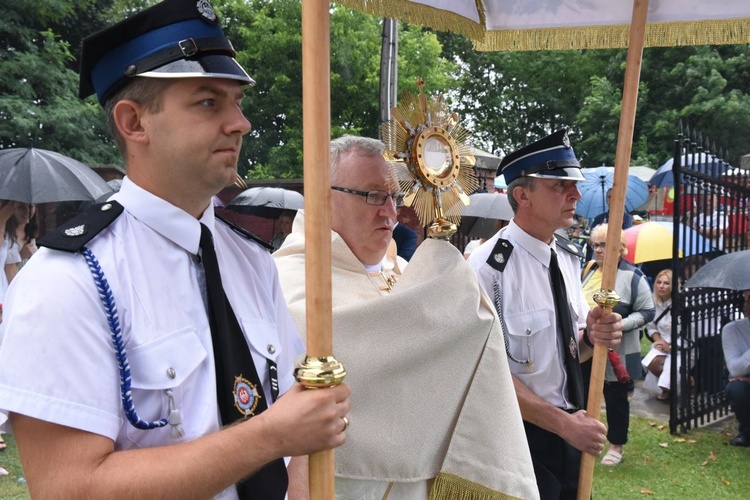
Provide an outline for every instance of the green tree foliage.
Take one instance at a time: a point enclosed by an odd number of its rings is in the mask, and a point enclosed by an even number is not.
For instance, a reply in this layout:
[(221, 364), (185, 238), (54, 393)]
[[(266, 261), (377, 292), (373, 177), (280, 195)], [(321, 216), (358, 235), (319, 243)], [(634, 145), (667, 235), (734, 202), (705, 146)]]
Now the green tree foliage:
[(95, 4), (92, 0), (21, 0), (5, 5), (0, 23), (0, 86), (0, 148), (19, 147), (36, 147), (60, 152), (82, 161), (107, 163), (116, 161), (117, 153), (107, 137), (97, 105), (77, 99), (78, 77), (72, 68), (74, 61), (70, 43), (53, 30), (51, 26), (69, 23)]
[[(457, 61), (460, 69), (459, 85), (455, 92), (459, 109), (472, 124), (477, 145), (498, 154), (509, 152), (560, 127), (567, 126), (571, 131), (577, 153), (585, 166), (614, 165), (619, 122), (626, 55), (624, 50), (482, 53), (473, 52), (467, 38), (448, 33), (439, 33), (445, 56)], [(631, 163), (657, 167), (673, 155), (673, 144), (680, 121), (694, 130), (700, 130), (710, 146), (726, 150), (725, 159), (738, 166), (740, 155), (750, 153), (750, 139), (743, 132), (750, 122), (750, 45), (715, 47), (652, 48), (644, 50)]]
[[(216, 0), (214, 4), (224, 18), (225, 32), (238, 50), (238, 59), (256, 81), (256, 86), (247, 92), (244, 110), (254, 127), (244, 142), (239, 169), (256, 178), (279, 177), (301, 177), (303, 164), (302, 141), (302, 70), (301, 5), (298, 0)], [(333, 6), (330, 19), (331, 45), (331, 131), (333, 138), (346, 133), (377, 137), (379, 122), (378, 112), (381, 28), (380, 20), (358, 12)], [(416, 91), (416, 78), (420, 75), (427, 80), (430, 91), (443, 91), (451, 84), (453, 64), (441, 57), (441, 47), (434, 33), (424, 32), (420, 27), (408, 26), (400, 32), (399, 77), (402, 89)]]

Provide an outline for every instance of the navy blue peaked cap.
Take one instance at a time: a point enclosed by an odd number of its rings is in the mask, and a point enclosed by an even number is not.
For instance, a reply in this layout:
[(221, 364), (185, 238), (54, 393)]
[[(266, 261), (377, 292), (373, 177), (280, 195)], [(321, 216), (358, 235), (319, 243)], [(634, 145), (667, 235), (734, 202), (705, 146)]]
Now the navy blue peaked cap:
[(507, 184), (521, 176), (575, 180), (584, 180), (585, 178), (580, 171), (581, 167), (568, 138), (566, 129), (562, 129), (533, 143), (505, 156), (499, 165), (497, 175), (502, 174)]
[(234, 48), (222, 32), (217, 15), (208, 0), (165, 0), (83, 40), (79, 94), (82, 99), (96, 92), (101, 105), (133, 77), (174, 78), (203, 77), (226, 78), (237, 80), (246, 85), (254, 85), (254, 81), (236, 61)]

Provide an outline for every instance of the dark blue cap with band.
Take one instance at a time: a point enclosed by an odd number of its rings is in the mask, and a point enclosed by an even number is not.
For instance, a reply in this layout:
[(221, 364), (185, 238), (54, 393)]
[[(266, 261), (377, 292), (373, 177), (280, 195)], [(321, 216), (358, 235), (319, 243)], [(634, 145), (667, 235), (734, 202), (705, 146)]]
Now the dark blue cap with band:
[(216, 14), (208, 0), (166, 0), (85, 39), (82, 50), (79, 94), (83, 99), (95, 92), (101, 105), (133, 77), (172, 78), (206, 77), (235, 79), (244, 85), (253, 85), (254, 81), (236, 61), (234, 49), (221, 30)]
[(502, 174), (507, 184), (520, 177), (527, 177), (548, 178), (570, 180), (585, 180), (581, 172), (581, 167), (576, 157), (567, 135), (567, 130), (563, 129), (543, 138), (504, 157), (498, 168), (498, 175)]

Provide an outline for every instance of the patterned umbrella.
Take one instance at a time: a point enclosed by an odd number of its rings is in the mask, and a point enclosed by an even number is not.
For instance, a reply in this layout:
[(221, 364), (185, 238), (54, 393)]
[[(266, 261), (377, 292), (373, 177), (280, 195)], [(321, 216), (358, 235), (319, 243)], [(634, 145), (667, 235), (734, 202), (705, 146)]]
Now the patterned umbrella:
[[(646, 262), (669, 259), (673, 258), (673, 223), (668, 221), (653, 221), (634, 226), (624, 231), (628, 253), (624, 258), (628, 261), (635, 264)], [(693, 229), (683, 224), (679, 224), (679, 257), (686, 257), (691, 255), (711, 252), (715, 250), (706, 239)]]

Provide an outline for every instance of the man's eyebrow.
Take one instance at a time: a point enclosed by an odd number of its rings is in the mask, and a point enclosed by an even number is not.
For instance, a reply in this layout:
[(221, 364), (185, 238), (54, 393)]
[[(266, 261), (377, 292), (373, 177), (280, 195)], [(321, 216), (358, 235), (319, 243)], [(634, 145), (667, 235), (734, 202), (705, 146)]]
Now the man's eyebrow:
[[(217, 97), (232, 97), (230, 93), (225, 89), (209, 85), (201, 85), (191, 94), (198, 95), (204, 93), (212, 94)], [(238, 88), (236, 92), (234, 92), (234, 99), (241, 99), (245, 97), (245, 92), (243, 88)]]

